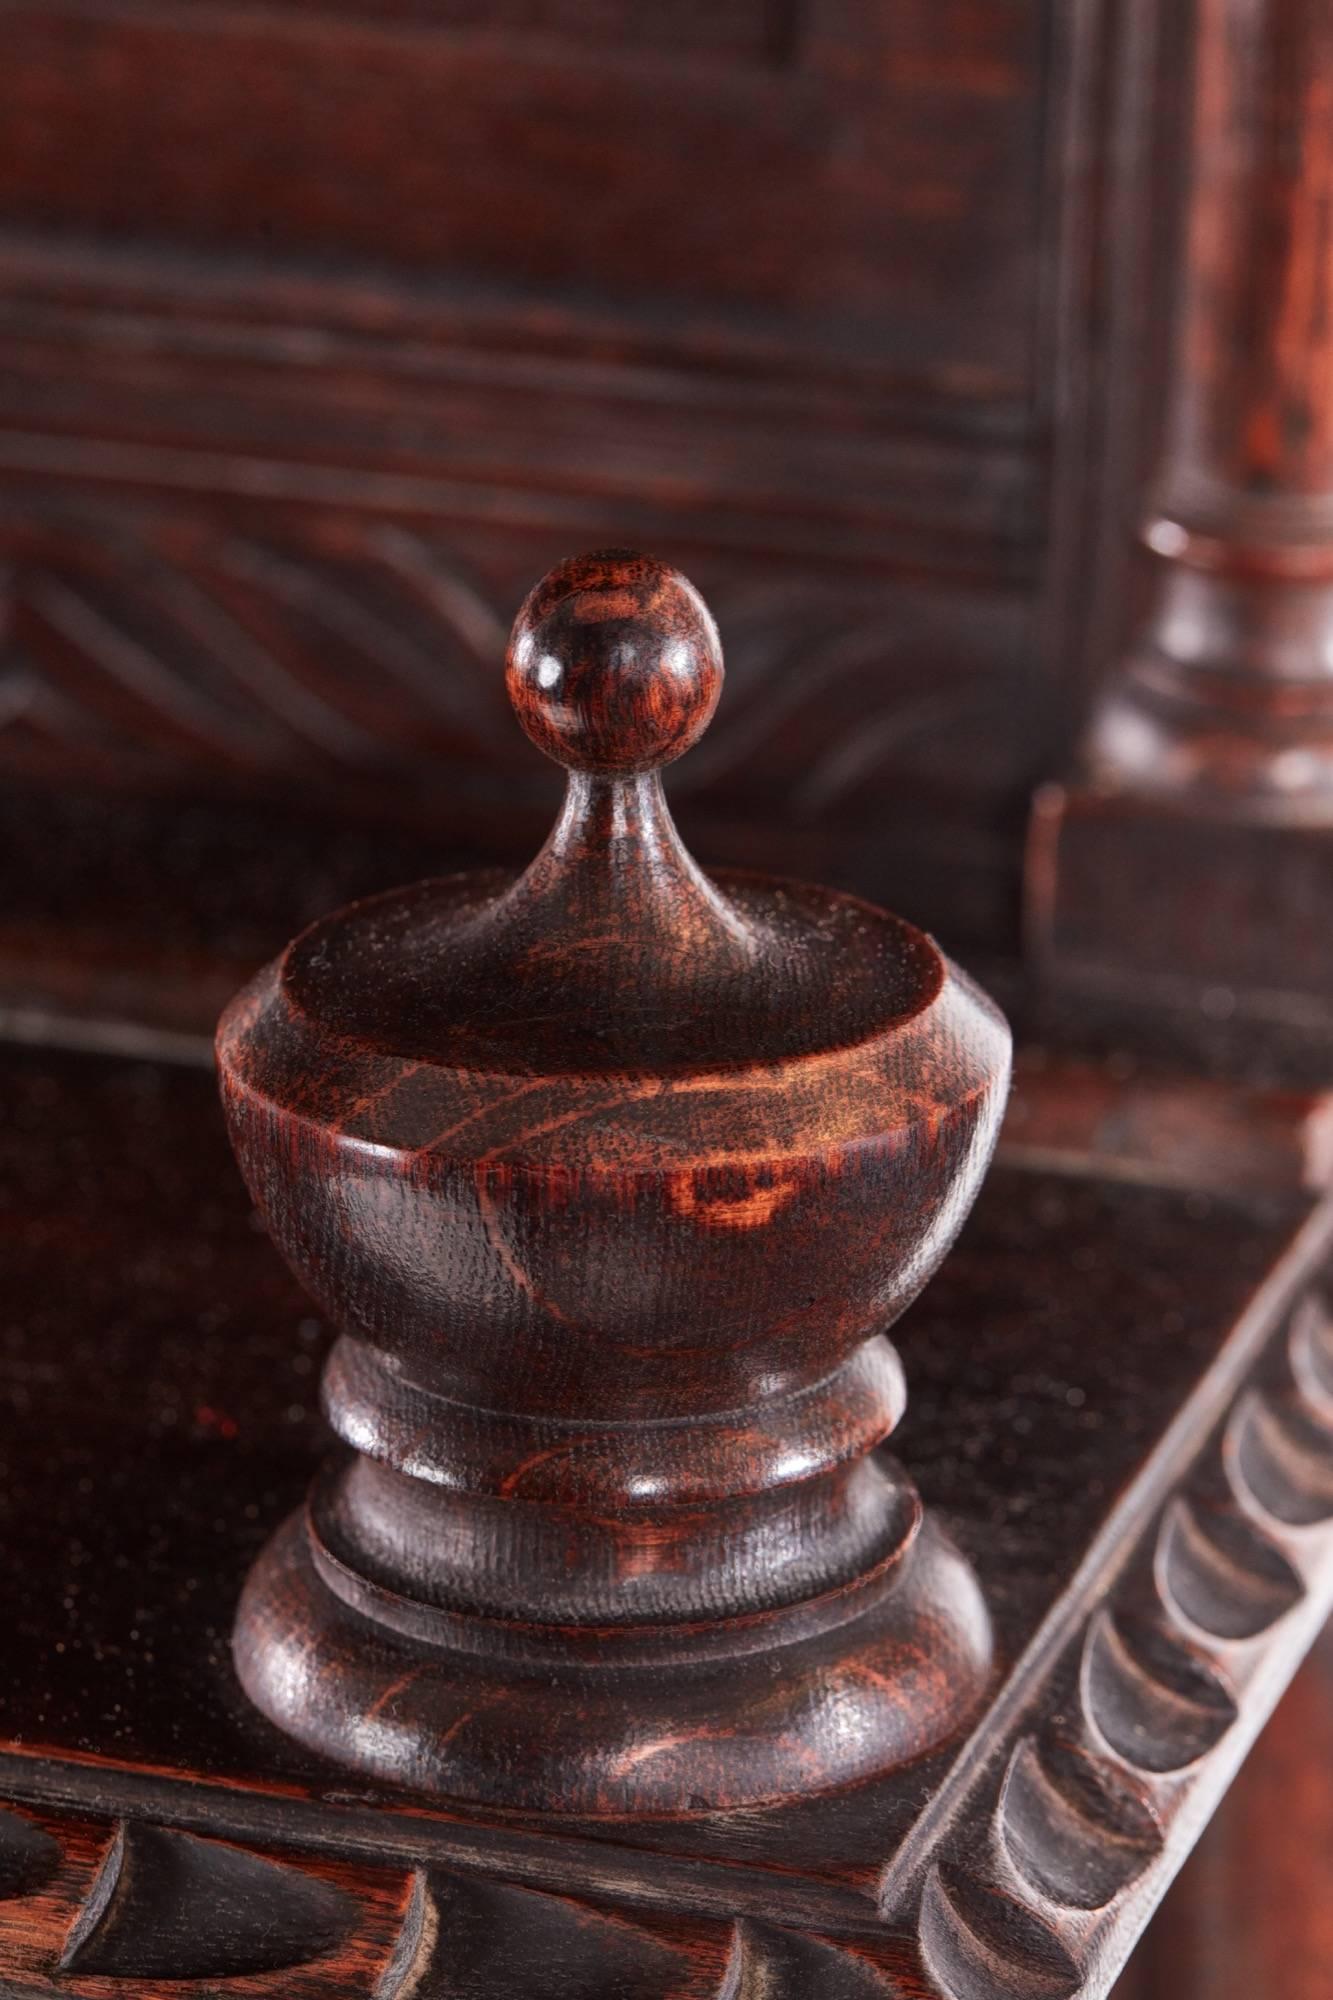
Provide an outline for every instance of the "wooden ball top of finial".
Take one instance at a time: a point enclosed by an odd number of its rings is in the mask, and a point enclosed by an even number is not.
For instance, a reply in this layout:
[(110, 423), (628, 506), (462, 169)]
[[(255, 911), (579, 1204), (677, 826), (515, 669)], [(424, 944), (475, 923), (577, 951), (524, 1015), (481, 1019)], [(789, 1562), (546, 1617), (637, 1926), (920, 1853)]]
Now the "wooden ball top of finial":
[(515, 621), (506, 664), (510, 697), (526, 734), (542, 751), (568, 769), (590, 774), (627, 775), (663, 767), (687, 750), (705, 730), (717, 704), (723, 678), (722, 652), (715, 624), (701, 596), (684, 575), (651, 557), (618, 550), (586, 554), (560, 563), (530, 592)]

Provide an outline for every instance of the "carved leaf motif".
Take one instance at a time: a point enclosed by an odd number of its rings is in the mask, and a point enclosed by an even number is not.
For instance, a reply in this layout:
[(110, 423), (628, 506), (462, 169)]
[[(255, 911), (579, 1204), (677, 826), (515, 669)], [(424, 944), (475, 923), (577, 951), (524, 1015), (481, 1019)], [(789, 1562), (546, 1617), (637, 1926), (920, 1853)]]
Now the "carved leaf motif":
[(35, 1894), (50, 1880), (60, 1863), (60, 1851), (56, 1842), (40, 1828), (16, 1814), (0, 1811), (0, 1901)]
[(900, 1990), (853, 1944), (837, 1945), (748, 1919), (738, 1926), (739, 1954), (739, 1982), (735, 1989), (735, 2000), (895, 2000)]
[(937, 1868), (928, 1879), (922, 1907), (920, 1933), (923, 1956), (941, 1988), (955, 2000), (1072, 2000), (1082, 1982), (1079, 1968), (1052, 1929), (1003, 1893), (954, 1868)]
[(633, 1995), (635, 2000), (722, 2000), (728, 1989), (731, 1948), (730, 1928), (724, 1924), (683, 1926), (536, 1890), (433, 1872), (418, 1876), (400, 1942), (376, 1995), (380, 2000), (525, 2000), (538, 1992), (547, 2000), (610, 2000), (611, 1995)]
[(84, 1906), (71, 1929), (61, 1959), (62, 1968), (82, 1976), (99, 1974), (116, 1978), (225, 1979), (302, 1964), (332, 1949), (349, 1935), (356, 1921), (356, 1907), (330, 1884), (242, 1848), (160, 1828), (130, 1823), (119, 1828)]
[(1185, 1494), (1168, 1509), (1158, 1541), (1157, 1567), (1159, 1590), (1174, 1611), (1204, 1633), (1221, 1641), (1254, 1638), (1299, 1603), (1305, 1591), (1300, 1578), (1283, 1554), (1236, 1511), (1205, 1504)]
[(1124, 1777), (1052, 1732), (1040, 1740), (1025, 1736), (1013, 1752), (997, 1812), (997, 1825), (1004, 1850), (1017, 1873), (1043, 1896), (1060, 1906), (1089, 1910), (1102, 1908), (1132, 1882), (1162, 1846), (1162, 1830), (1149, 1804)]

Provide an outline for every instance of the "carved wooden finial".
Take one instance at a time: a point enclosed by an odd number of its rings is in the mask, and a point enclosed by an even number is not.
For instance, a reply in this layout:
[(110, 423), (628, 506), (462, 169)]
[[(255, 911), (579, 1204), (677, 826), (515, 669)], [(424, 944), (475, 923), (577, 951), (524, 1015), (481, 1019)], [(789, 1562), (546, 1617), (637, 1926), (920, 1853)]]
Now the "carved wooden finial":
[(460, 1799), (541, 1812), (682, 1814), (798, 1794), (866, 1775), (936, 1744), (969, 1712), (989, 1669), (988, 1622), (967, 1569), (880, 1446), (903, 1410), (902, 1372), (884, 1332), (942, 1259), (986, 1169), (1007, 1082), (1008, 1032), (995, 1010), (919, 931), (852, 897), (753, 875), (704, 876), (678, 841), (658, 773), (706, 727), (722, 682), (721, 648), (705, 606), (683, 577), (644, 557), (612, 552), (561, 564), (529, 597), (514, 628), (508, 684), (524, 728), (570, 771), (566, 802), (547, 846), (518, 880), (466, 875), (390, 893), (314, 925), (231, 1005), (218, 1039), (231, 1138), (253, 1193), (286, 1257), (343, 1332), (325, 1372), (325, 1409), (345, 1448), (255, 1566), (239, 1613), (235, 1653), (243, 1683), (266, 1713), (309, 1744), (373, 1772)]

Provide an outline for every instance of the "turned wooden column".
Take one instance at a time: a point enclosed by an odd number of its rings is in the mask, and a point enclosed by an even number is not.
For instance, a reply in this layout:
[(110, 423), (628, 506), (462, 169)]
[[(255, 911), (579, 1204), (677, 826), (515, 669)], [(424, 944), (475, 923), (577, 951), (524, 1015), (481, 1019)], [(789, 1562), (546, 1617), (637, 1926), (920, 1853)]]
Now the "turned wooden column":
[(1196, 0), (1198, 34), (1179, 324), (1160, 463), (1139, 530), (1152, 568), (1147, 614), (1111, 677), (1088, 732), (1087, 761), (1092, 775), (1110, 785), (1212, 795), (1242, 810), (1253, 803), (1333, 817), (1333, 3), (1322, 0)]
[(1328, 846), (1333, 824), (1333, 0), (1194, 0), (1195, 41), (1181, 262), (1172, 274), (1176, 330), (1156, 470), (1137, 510), (1139, 608), (1092, 712), (1073, 783), (1043, 793), (1036, 810), (1030, 887), (1034, 943), (1055, 978), (1131, 982), (1141, 998), (1199, 999), (1226, 1013), (1242, 987), (1286, 994), (1286, 1012), (1319, 1012), (1331, 981), (1328, 946), (1313, 934), (1333, 885)]

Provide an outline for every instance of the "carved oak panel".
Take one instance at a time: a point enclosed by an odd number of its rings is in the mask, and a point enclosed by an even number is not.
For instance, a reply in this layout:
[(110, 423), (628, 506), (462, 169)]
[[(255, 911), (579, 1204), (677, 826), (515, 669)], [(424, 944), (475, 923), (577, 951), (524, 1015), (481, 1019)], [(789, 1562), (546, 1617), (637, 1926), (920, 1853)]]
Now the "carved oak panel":
[[(571, 7), (540, 36), (503, 19), (457, 33), (354, 10), (44, 6), (8, 10), (0, 85), (4, 213), (23, 224), (184, 238), (191, 246), (403, 263), (446, 285), (503, 286), (517, 314), (620, 300), (655, 309), (668, 340), (676, 319), (778, 331), (853, 361), (868, 351), (943, 384), (1022, 394), (1032, 381), (1042, 10), (1008, 1), (948, 0), (926, 12), (822, 1), (775, 35), (793, 59), (779, 70), (749, 55), (702, 64), (688, 60), (697, 32), (679, 11), (662, 16), (663, 48), (622, 41), (592, 10)], [(774, 46), (773, 14), (755, 5), (760, 45)]]

